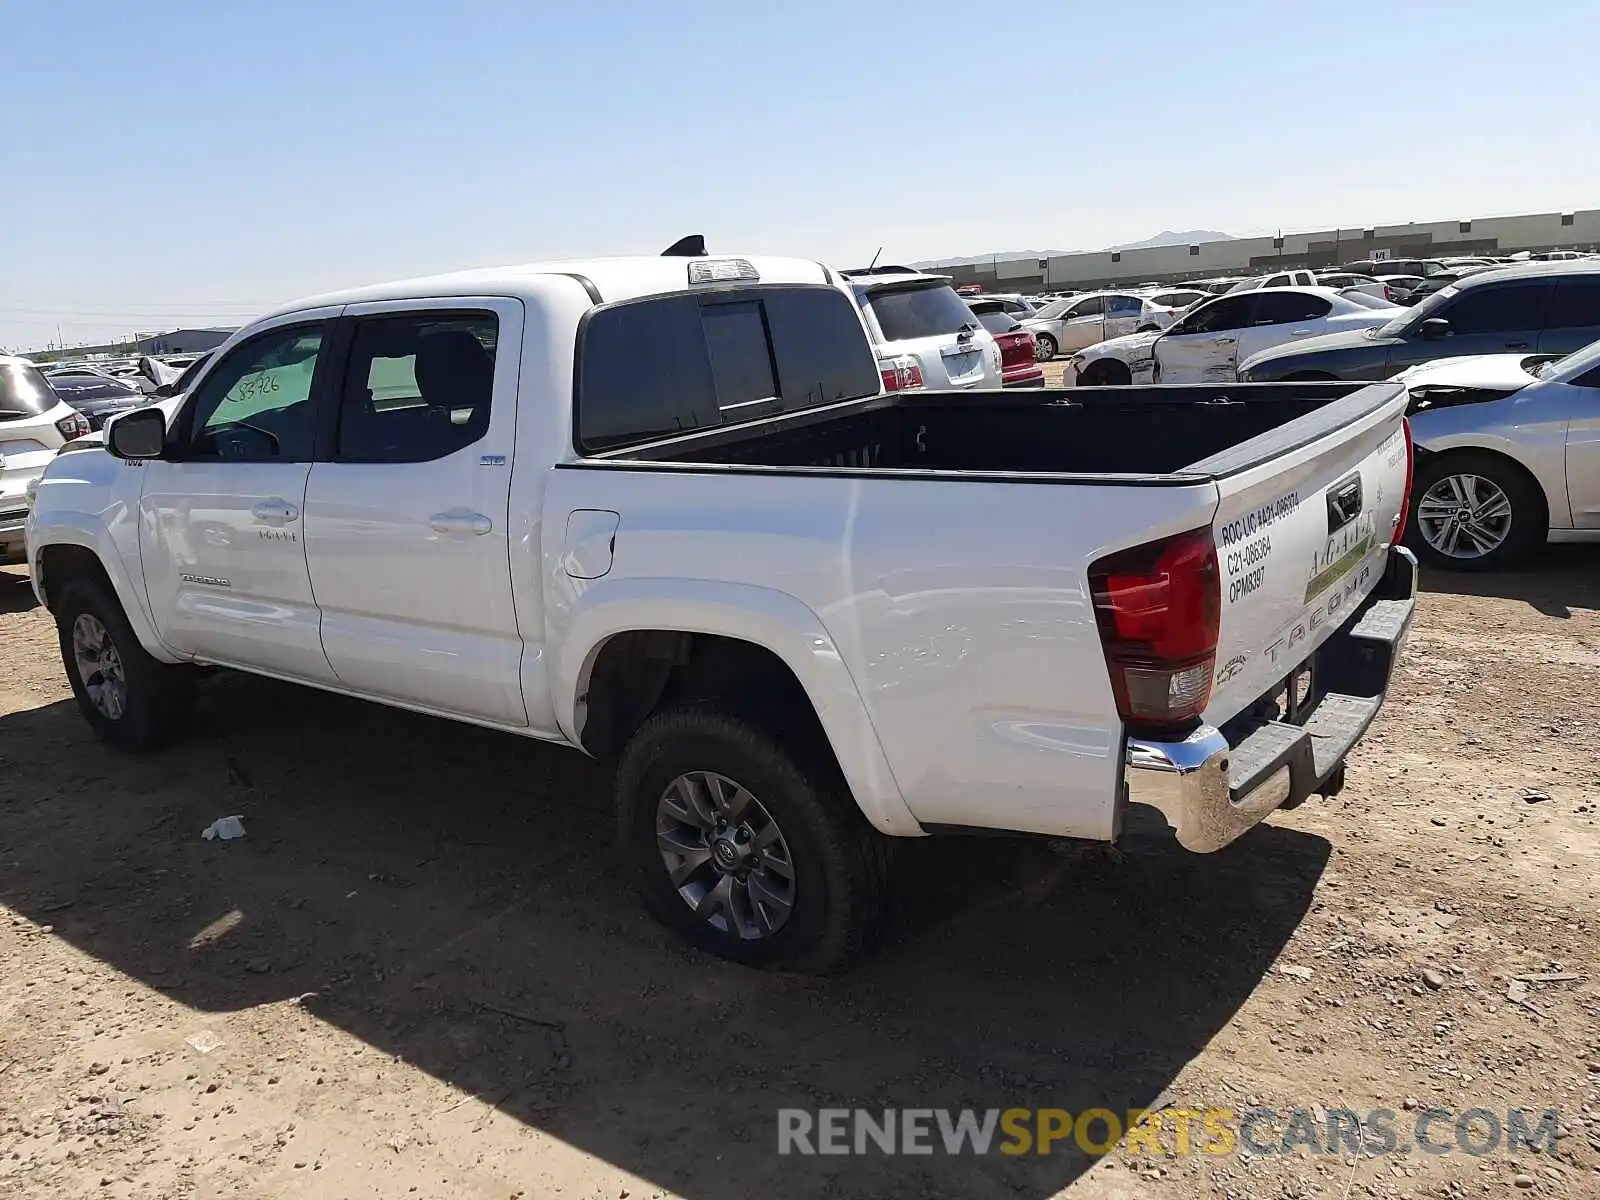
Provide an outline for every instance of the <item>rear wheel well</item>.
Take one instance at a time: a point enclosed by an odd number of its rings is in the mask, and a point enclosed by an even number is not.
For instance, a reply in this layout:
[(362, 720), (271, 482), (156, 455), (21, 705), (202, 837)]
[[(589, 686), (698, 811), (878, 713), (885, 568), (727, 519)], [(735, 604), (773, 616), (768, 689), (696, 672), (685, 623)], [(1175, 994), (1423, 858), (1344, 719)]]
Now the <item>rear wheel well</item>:
[(652, 714), (667, 705), (690, 701), (718, 701), (785, 740), (801, 736), (815, 748), (831, 749), (808, 695), (788, 665), (771, 650), (746, 640), (722, 636), (664, 630), (637, 630), (614, 635), (601, 648), (593, 664), (585, 692), (580, 698), (587, 712), (579, 734), (584, 748), (601, 759), (613, 759)]
[(47, 608), (54, 611), (67, 584), (75, 579), (90, 578), (103, 583), (113, 597), (117, 594), (102, 563), (93, 551), (81, 546), (65, 544), (48, 546), (40, 552), (35, 569), (40, 573), (40, 589), (43, 594)]

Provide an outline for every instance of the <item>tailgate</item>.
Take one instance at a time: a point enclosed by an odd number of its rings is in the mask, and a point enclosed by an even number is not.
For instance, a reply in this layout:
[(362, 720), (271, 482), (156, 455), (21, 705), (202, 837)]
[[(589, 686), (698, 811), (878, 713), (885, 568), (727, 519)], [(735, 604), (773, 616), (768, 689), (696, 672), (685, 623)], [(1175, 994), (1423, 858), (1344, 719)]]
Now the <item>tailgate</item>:
[(1329, 637), (1380, 581), (1404, 498), (1407, 472), (1404, 390), (1399, 389), (1352, 421), (1329, 429), (1323, 413), (1313, 413), (1263, 437), (1294, 443), (1299, 427), (1311, 432), (1311, 439), (1234, 474), (1218, 478), (1219, 504), (1213, 528), (1221, 574), (1221, 624), (1212, 697), (1204, 719), (1220, 725), (1277, 687)]
[(905, 340), (894, 344), (894, 353), (913, 355), (918, 361), (926, 387), (932, 391), (998, 385), (998, 380), (990, 378), (988, 357), (989, 341), (973, 336), (961, 341), (954, 335)]

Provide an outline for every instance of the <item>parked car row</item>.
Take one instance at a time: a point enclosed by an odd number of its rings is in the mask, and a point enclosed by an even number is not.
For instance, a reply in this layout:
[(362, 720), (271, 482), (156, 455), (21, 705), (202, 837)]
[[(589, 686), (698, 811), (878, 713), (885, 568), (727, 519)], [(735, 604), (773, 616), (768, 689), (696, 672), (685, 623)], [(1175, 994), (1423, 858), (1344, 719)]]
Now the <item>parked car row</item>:
[(1409, 309), (1397, 310), (1391, 320), (1374, 330), (1334, 334), (1261, 352), (1239, 363), (1240, 378), (1246, 381), (1381, 380), (1429, 360), (1485, 353), (1524, 352), (1567, 354), (1600, 337), (1600, 261), (1550, 261), (1496, 269), (1459, 278)]

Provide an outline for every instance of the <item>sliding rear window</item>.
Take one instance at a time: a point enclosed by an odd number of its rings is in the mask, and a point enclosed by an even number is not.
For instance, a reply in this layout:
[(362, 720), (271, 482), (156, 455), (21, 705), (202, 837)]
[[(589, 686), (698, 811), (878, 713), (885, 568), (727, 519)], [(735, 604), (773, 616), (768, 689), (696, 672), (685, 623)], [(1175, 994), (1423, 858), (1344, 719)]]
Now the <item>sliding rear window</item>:
[(577, 408), (577, 448), (585, 454), (611, 450), (660, 438), (877, 394), (882, 386), (875, 359), (850, 298), (832, 287), (772, 286), (666, 296), (597, 309), (587, 321), (580, 339)]

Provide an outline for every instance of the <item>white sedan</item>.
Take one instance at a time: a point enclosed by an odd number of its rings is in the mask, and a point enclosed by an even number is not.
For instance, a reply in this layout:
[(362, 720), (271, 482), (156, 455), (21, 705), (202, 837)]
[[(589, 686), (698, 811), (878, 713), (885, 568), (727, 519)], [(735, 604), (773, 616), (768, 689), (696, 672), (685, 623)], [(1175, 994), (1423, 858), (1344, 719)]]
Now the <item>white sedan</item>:
[(1165, 330), (1110, 339), (1076, 353), (1070, 360), (1067, 381), (1087, 386), (1141, 383), (1206, 383), (1235, 381), (1237, 364), (1259, 351), (1315, 336), (1379, 327), (1397, 315), (1398, 307), (1366, 296), (1349, 296), (1326, 287), (1278, 287), (1231, 293), (1198, 305)]
[(1117, 292), (1098, 292), (1061, 299), (1046, 305), (1030, 318), (1021, 318), (1021, 325), (1035, 335), (1037, 359), (1047, 362), (1058, 353), (1075, 351), (1110, 338), (1145, 330), (1158, 330), (1169, 326), (1177, 315), (1177, 308), (1161, 305), (1142, 295)]

